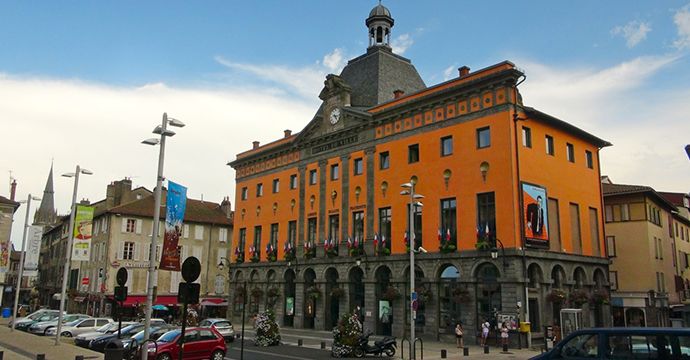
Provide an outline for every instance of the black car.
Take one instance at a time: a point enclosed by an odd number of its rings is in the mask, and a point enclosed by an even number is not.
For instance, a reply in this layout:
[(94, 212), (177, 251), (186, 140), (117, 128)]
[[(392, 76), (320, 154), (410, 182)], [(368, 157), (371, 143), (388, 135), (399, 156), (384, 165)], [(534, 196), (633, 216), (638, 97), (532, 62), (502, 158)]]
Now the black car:
[[(129, 359), (134, 360), (138, 359), (140, 355), (138, 351), (144, 341), (144, 330), (142, 329), (130, 338), (121, 340), (124, 350), (124, 359)], [(149, 340), (156, 340), (162, 335), (171, 330), (177, 329), (177, 327), (172, 325), (165, 325), (161, 326), (152, 327), (149, 334)]]
[[(118, 334), (116, 330), (115, 332), (98, 337), (90, 341), (89, 346), (90, 349), (95, 351), (104, 352), (105, 348), (110, 342), (118, 339)], [(128, 339), (130, 338), (140, 331), (144, 329), (144, 324), (136, 323), (121, 329), (120, 334), (121, 335), (120, 339)]]

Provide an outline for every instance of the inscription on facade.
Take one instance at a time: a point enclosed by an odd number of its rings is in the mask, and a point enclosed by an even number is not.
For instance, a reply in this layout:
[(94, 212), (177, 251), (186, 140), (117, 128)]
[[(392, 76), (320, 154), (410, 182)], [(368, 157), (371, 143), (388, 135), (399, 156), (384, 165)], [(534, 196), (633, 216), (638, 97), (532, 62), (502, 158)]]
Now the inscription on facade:
[(324, 144), (313, 147), (311, 151), (312, 154), (315, 154), (334, 149), (347, 145), (355, 143), (359, 140), (357, 134), (352, 136), (336, 140), (329, 143)]

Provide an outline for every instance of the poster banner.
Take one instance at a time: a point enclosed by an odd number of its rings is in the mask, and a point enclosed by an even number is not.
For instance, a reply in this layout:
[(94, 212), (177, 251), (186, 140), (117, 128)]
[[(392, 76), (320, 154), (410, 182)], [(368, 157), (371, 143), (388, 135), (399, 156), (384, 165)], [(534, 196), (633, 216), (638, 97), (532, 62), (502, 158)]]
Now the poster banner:
[(4, 273), (8, 272), (9, 266), (9, 251), (10, 241), (8, 240), (9, 241), (0, 242), (0, 273)]
[(38, 266), (40, 253), (41, 242), (43, 227), (34, 225), (29, 227), (28, 231), (24, 267), (24, 275), (30, 277), (38, 275)]
[(379, 300), (379, 321), (383, 324), (390, 324), (391, 321), (392, 311), (390, 303), (388, 300)]
[(166, 202), (166, 212), (165, 229), (163, 249), (161, 256), (161, 260), (159, 269), (171, 271), (180, 271), (180, 254), (178, 251), (178, 244), (185, 212), (186, 208), (186, 196), (187, 188), (171, 181), (168, 181), (168, 188)]
[(287, 297), (286, 300), (286, 311), (285, 309), (286, 316), (294, 316), (294, 297)]
[(522, 192), (523, 208), (525, 216), (523, 224), (523, 232), (525, 240), (525, 245), (535, 247), (548, 248), (549, 246), (547, 199), (546, 189), (540, 186), (526, 183), (522, 183)]
[(94, 208), (92, 207), (77, 204), (75, 217), (72, 252), (72, 261), (90, 261), (90, 253)]

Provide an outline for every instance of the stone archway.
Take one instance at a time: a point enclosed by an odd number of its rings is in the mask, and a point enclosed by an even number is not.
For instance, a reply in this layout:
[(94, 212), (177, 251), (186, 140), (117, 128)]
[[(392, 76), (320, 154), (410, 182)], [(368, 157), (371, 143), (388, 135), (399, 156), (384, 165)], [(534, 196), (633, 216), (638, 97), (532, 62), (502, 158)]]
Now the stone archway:
[(295, 301), (296, 287), (295, 283), (296, 275), (292, 269), (288, 269), (284, 274), (284, 278), (285, 284), (283, 294), (284, 292), (283, 326), (294, 326)]
[(326, 270), (325, 277), (326, 281), (325, 294), (325, 307), (324, 311), (325, 317), (326, 331), (337, 326), (340, 315), (340, 300), (343, 295), (344, 297), (344, 291), (338, 283), (339, 274), (336, 268), (331, 267)]
[(304, 271), (304, 295), (303, 328), (308, 329), (315, 329), (315, 319), (317, 312), (316, 306), (317, 304), (315, 292), (317, 288), (315, 284), (316, 274), (314, 270), (309, 268)]
[(364, 322), (364, 313), (363, 309), (365, 308), (365, 294), (364, 275), (363, 270), (359, 267), (354, 267), (350, 269), (348, 276), (349, 284), (349, 303), (352, 310), (357, 312), (360, 318), (360, 322)]
[(488, 321), (495, 327), (496, 315), (502, 310), (501, 295), (501, 285), (498, 280), (500, 274), (498, 268), (493, 263), (484, 263), (477, 267), (474, 278), (475, 277), (477, 281), (476, 288), (477, 319), (476, 320), (477, 324)]
[[(388, 266), (383, 265), (377, 268), (375, 274), (376, 285), (375, 286), (375, 292), (377, 301), (376, 308), (376, 334), (389, 336), (392, 335), (393, 313), (393, 305), (395, 293), (392, 289), (389, 291), (392, 273)], [(400, 297), (399, 292), (397, 297)]]
[(470, 300), (469, 291), (459, 283), (460, 277), (460, 273), (459, 268), (452, 264), (444, 264), (440, 269), (438, 276), (439, 283), (438, 284), (439, 290), (438, 329), (439, 335), (453, 335), (456, 324), (467, 322), (462, 320), (462, 310), (463, 304), (467, 304)]

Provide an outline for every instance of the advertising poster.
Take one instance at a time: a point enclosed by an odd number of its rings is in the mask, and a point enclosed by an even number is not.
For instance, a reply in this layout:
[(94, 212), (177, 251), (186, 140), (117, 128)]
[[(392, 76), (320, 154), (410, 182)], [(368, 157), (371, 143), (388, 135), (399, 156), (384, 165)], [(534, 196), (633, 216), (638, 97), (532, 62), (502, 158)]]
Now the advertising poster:
[(548, 248), (549, 246), (547, 200), (546, 189), (540, 186), (526, 183), (522, 183), (522, 190), (523, 208), (525, 216), (523, 223), (523, 228), (525, 240), (525, 245), (530, 246)]
[(386, 300), (379, 300), (379, 318), (381, 323), (384, 324), (389, 324), (391, 319), (392, 311), (390, 304), (390, 302)]
[(286, 300), (286, 315), (289, 316), (293, 316), (294, 314), (294, 297), (287, 297)]
[(9, 267), (9, 241), (4, 241), (6, 242), (0, 242), (0, 273), (5, 273), (8, 271)]
[(38, 275), (38, 266), (40, 254), (40, 250), (43, 227), (34, 225), (29, 227), (27, 237), (26, 251), (25, 255), (24, 268), (24, 275), (30, 277)]
[(94, 208), (89, 206), (77, 205), (76, 210), (74, 226), (72, 253), (72, 261), (90, 261), (90, 252), (92, 233), (92, 227)]
[(168, 180), (168, 188), (166, 202), (166, 212), (165, 229), (163, 249), (159, 269), (171, 271), (180, 271), (180, 255), (178, 251), (178, 247), (179, 237), (181, 232), (183, 220), (186, 208), (186, 187), (180, 185)]

